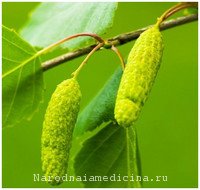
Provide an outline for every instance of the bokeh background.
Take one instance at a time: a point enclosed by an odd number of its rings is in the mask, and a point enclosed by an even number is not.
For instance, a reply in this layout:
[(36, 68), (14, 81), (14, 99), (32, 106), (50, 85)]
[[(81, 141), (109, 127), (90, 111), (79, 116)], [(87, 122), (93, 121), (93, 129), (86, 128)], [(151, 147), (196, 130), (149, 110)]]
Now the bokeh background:
[[(168, 182), (145, 182), (143, 187), (197, 187), (198, 183), (198, 131), (197, 127), (198, 119), (198, 96), (197, 92), (198, 70), (198, 22), (194, 22), (162, 32), (164, 37), (165, 47), (161, 68), (150, 96), (136, 125), (138, 133), (138, 137), (141, 161), (142, 165), (142, 174), (151, 177), (160, 175), (168, 176)], [(77, 59), (61, 65), (44, 73), (45, 87), (45, 95), (44, 102), (40, 107), (39, 111), (30, 122), (24, 122), (20, 126), (11, 128), (4, 129), (2, 133), (3, 140), (3, 157), (2, 161), (3, 170), (2, 174), (3, 178), (3, 187), (51, 187), (43, 182), (33, 182), (33, 173), (38, 173), (42, 174), (40, 159), (40, 139), (41, 135), (43, 118), (49, 99), (57, 84), (69, 77), (81, 62), (83, 57)], [(113, 28), (109, 30), (105, 37), (110, 37), (155, 23), (157, 17), (175, 3), (162, 3), (130, 2), (128, 3), (119, 3), (114, 22)], [(91, 100), (118, 66), (119, 61), (115, 54), (109, 50), (99, 52), (95, 53), (81, 72), (79, 79), (83, 96), (81, 110)], [(36, 7), (39, 3), (27, 3), (23, 2), (17, 3), (5, 2), (2, 4), (3, 12), (2, 21), (5, 26), (13, 28), (17, 31), (22, 27), (27, 20), (30, 11)], [(131, 42), (119, 48), (125, 58), (135, 42)], [(65, 182), (59, 187), (74, 187), (78, 184), (69, 184)]]

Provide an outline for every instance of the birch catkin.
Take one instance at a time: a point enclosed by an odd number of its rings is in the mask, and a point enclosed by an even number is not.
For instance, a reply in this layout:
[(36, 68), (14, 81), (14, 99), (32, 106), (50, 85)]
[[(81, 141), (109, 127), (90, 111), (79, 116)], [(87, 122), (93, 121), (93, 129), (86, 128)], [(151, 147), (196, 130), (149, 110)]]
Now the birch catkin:
[(78, 82), (73, 78), (64, 81), (58, 85), (50, 100), (48, 107), (46, 111), (43, 127), (41, 143), (42, 143), (42, 169), (47, 179), (51, 178), (51, 181), (47, 181), (52, 185), (57, 185), (62, 183), (61, 177), (65, 175), (67, 171), (67, 167), (72, 138), (73, 131), (76, 121), (80, 106), (81, 94)]
[(120, 84), (118, 91), (115, 108), (115, 118), (119, 125), (125, 127), (129, 127), (137, 120), (142, 107), (148, 97), (153, 84), (157, 74), (159, 68), (163, 50), (163, 45), (162, 36), (157, 25), (155, 25), (141, 34), (137, 40), (134, 46), (129, 54), (127, 64), (124, 71)]

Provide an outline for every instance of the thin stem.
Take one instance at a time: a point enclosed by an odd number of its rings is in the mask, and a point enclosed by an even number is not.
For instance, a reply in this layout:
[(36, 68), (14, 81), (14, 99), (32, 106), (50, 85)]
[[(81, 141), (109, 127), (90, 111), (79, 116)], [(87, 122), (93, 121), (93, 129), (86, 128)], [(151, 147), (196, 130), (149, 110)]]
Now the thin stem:
[(94, 48), (93, 49), (89, 54), (88, 54), (84, 60), (80, 65), (77, 70), (72, 73), (72, 75), (74, 78), (78, 78), (77, 77), (80, 71), (87, 62), (89, 58), (90, 58), (92, 54), (104, 45), (104, 43), (100, 43)]
[(125, 63), (123, 58), (119, 50), (113, 45), (112, 45), (111, 49), (116, 53), (119, 58), (121, 63), (122, 69), (123, 71), (125, 68)]
[(169, 9), (162, 14), (160, 18), (158, 18), (158, 20), (156, 24), (158, 26), (160, 26), (161, 23), (172, 15), (180, 10), (190, 7), (198, 7), (198, 3), (194, 2), (182, 2), (184, 3), (179, 3)]
[(38, 56), (47, 52), (57, 46), (65, 42), (75, 38), (78, 37), (84, 36), (88, 36), (92, 37), (101, 43), (104, 43), (104, 40), (99, 36), (95, 34), (91, 33), (79, 33), (74, 35), (61, 39), (60, 41), (56, 42), (41, 50), (37, 52), (37, 56)]
[(179, 3), (177, 4), (166, 11), (162, 14), (160, 18), (158, 18), (156, 25), (158, 25), (158, 26), (164, 21), (167, 14), (181, 5), (183, 3)]
[[(50, 60), (46, 61), (47, 62), (42, 63), (42, 67), (43, 71), (46, 71), (59, 65), (66, 62), (89, 53), (97, 44), (93, 44), (93, 45), (86, 47), (85, 48), (76, 50), (77, 51), (67, 53)], [(113, 37), (106, 40), (106, 48), (111, 48), (113, 44), (115, 46), (120, 46), (132, 41), (138, 38), (142, 32), (153, 26), (151, 25), (132, 31), (128, 33), (123, 33)], [(192, 14), (190, 15), (184, 16), (171, 20), (162, 22), (160, 26), (160, 30), (162, 31), (168, 29), (192, 22), (198, 20), (198, 14)], [(109, 45), (108, 47), (108, 43), (112, 45)]]
[(170, 12), (165, 16), (165, 19), (169, 18), (170, 16), (174, 14), (180, 10), (191, 7), (198, 7), (198, 4), (194, 3), (185, 3), (183, 4), (181, 5), (183, 6), (178, 7)]

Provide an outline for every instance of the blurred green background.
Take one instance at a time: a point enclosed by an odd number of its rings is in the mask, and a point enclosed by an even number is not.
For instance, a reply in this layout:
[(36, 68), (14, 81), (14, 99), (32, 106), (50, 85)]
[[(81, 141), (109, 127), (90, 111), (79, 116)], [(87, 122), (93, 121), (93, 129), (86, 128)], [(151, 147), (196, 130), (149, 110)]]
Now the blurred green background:
[[(137, 123), (138, 138), (142, 168), (142, 174), (150, 177), (161, 176), (161, 175), (168, 176), (168, 182), (144, 182), (144, 187), (198, 187), (198, 132), (197, 128), (198, 118), (198, 91), (197, 87), (198, 75), (198, 22), (183, 25), (163, 32), (165, 47), (162, 64), (161, 68), (149, 99), (145, 105), (140, 118)], [(47, 183), (33, 181), (33, 173), (38, 173), (42, 174), (40, 159), (40, 140), (44, 113), (51, 95), (57, 84), (69, 77), (81, 62), (83, 58), (83, 56), (44, 73), (45, 87), (46, 85), (44, 102), (40, 107), (39, 111), (30, 122), (25, 122), (17, 127), (4, 129), (2, 134), (3, 140), (3, 170), (2, 174), (3, 178), (3, 187), (50, 187)], [(118, 34), (129, 31), (155, 23), (157, 17), (175, 3), (142, 3), (130, 2), (128, 3), (119, 3), (114, 22), (114, 27), (106, 33), (106, 37), (111, 37)], [(95, 95), (118, 66), (119, 61), (115, 54), (109, 50), (105, 50), (97, 53), (92, 57), (82, 71), (79, 78), (83, 96), (81, 108), (83, 109), (87, 104)], [(36, 7), (39, 3), (27, 3), (23, 2), (19, 3), (3, 2), (2, 20), (4, 25), (18, 31), (25, 23), (31, 10)], [(119, 48), (125, 58), (135, 42), (131, 42)], [(65, 182), (59, 187), (73, 187), (76, 185)]]

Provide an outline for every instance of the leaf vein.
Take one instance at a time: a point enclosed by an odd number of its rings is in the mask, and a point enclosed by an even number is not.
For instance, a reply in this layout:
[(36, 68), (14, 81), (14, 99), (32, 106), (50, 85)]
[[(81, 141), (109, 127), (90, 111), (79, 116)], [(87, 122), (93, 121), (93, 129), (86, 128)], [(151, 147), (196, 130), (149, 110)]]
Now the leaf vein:
[(21, 64), (20, 63), (22, 62), (14, 60), (13, 60), (9, 58), (7, 58), (3, 56), (2, 55), (2, 59), (12, 62)]
[(25, 50), (16, 44), (6, 38), (2, 36), (2, 39), (6, 40), (8, 42), (14, 46), (18, 48), (27, 54), (32, 56), (33, 54), (34, 56), (33, 52), (29, 52)]
[(17, 78), (17, 83), (13, 97), (9, 108), (8, 112), (6, 116), (5, 123), (6, 123), (8, 119), (14, 104), (18, 89), (20, 82), (22, 72), (23, 68), (23, 66), (19, 72), (18, 79)]
[(3, 78), (12, 73), (19, 69), (25, 65), (30, 62), (37, 57), (37, 54), (34, 55), (20, 64), (16, 67), (12, 69), (11, 69), (2, 75), (2, 79)]
[(112, 130), (114, 131), (102, 141), (99, 145), (99, 146), (96, 147), (87, 157), (84, 161), (81, 166), (77, 172), (77, 173), (82, 169), (84, 165), (89, 159), (102, 145), (113, 135), (117, 132), (118, 128), (114, 129), (116, 130)]
[[(120, 156), (124, 149), (125, 148), (122, 148), (119, 153), (117, 157), (116, 155), (116, 160), (115, 158), (111, 165), (108, 169), (106, 173), (107, 174), (108, 174), (110, 170), (111, 170), (113, 165), (118, 161)], [(124, 144), (125, 146), (125, 143)]]

